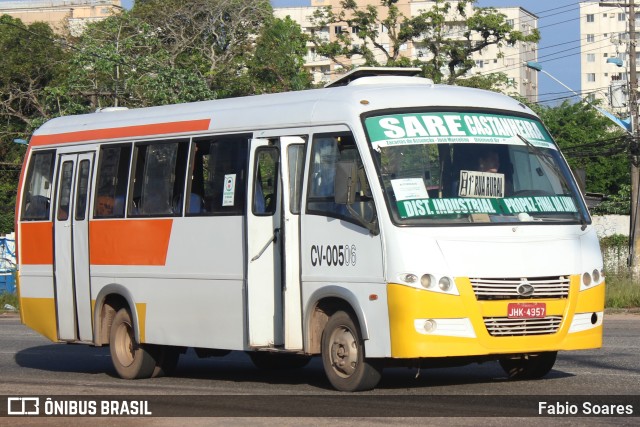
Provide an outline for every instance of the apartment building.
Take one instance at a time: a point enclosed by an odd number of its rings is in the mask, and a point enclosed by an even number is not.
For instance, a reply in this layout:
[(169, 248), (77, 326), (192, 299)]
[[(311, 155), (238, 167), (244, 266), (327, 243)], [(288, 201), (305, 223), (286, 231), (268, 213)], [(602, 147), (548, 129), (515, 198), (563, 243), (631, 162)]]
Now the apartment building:
[(6, 14), (19, 19), (27, 25), (36, 22), (47, 22), (55, 32), (61, 33), (68, 29), (71, 35), (77, 35), (81, 33), (87, 23), (104, 19), (122, 9), (120, 0), (16, 0), (0, 2), (0, 15)]
[[(582, 95), (592, 99), (601, 100), (603, 108), (622, 115), (628, 114), (627, 95), (628, 71), (628, 53), (629, 41), (628, 22), (629, 16), (625, 7), (618, 6), (613, 2), (585, 2), (580, 4), (581, 87)], [(640, 29), (640, 13), (636, 13), (636, 29)], [(640, 62), (640, 49), (636, 56)]]
[[(494, 72), (504, 72), (514, 84), (517, 93), (533, 101), (537, 100), (537, 73), (522, 66), (524, 62), (537, 60), (537, 43), (518, 43), (514, 46), (504, 46), (499, 49), (495, 46), (490, 46), (473, 55), (476, 65), (469, 74), (488, 74)], [(310, 16), (320, 7), (331, 6), (336, 13), (340, 10), (339, 0), (311, 0), (311, 7), (276, 8), (274, 12), (277, 17), (282, 18), (289, 16), (301, 26), (304, 32), (311, 33), (312, 27)], [(342, 66), (316, 53), (314, 45), (309, 42), (306, 65), (313, 75), (316, 82), (328, 82), (340, 76)], [(497, 8), (515, 28), (529, 35), (538, 25), (537, 16), (520, 7)], [(409, 17), (416, 16), (422, 11), (430, 10), (434, 5), (435, 1), (415, 0), (398, 0), (396, 6), (403, 15)], [(423, 43), (408, 43), (400, 47), (400, 55), (414, 59), (428, 60), (430, 54)], [(359, 29), (349, 28), (342, 24), (327, 27), (315, 32), (326, 40), (334, 40), (337, 34), (347, 31), (351, 33), (352, 41), (356, 44), (360, 42), (356, 33)], [(463, 25), (452, 17), (447, 26), (450, 38), (461, 38)], [(388, 30), (381, 26), (378, 42), (385, 48), (389, 46)], [(367, 0), (356, 0), (360, 7), (380, 3)], [(364, 62), (362, 59), (354, 58), (348, 65), (358, 65)], [(385, 19), (386, 8), (379, 6), (379, 17)], [(384, 54), (379, 50), (376, 55), (384, 63)]]

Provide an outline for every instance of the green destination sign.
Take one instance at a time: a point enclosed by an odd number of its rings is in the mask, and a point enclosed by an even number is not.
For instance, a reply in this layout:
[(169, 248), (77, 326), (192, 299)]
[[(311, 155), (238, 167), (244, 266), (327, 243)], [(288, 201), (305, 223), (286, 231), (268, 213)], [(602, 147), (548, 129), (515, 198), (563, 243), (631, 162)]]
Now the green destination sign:
[[(554, 147), (552, 139), (541, 124), (535, 120), (521, 117), (475, 113), (455, 113), (418, 113), (391, 115), (366, 118), (365, 125), (372, 143), (375, 148), (383, 146), (415, 144), (462, 143), (505, 143), (520, 135), (535, 145), (541, 147)], [(515, 143), (524, 144), (519, 139)]]
[(516, 197), (500, 199), (492, 198), (477, 198), (419, 199), (398, 201), (397, 206), (400, 217), (404, 219), (456, 214), (505, 214), (509, 215), (521, 213), (573, 213), (578, 211), (573, 198), (566, 196), (537, 196), (533, 197)]

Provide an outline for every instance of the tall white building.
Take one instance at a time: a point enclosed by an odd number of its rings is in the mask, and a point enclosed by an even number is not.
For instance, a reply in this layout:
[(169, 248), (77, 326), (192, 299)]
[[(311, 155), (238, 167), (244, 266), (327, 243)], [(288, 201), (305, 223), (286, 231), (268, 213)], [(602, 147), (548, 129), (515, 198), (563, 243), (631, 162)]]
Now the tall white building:
[(7, 14), (20, 20), (27, 25), (37, 22), (47, 22), (55, 32), (61, 33), (67, 31), (74, 36), (80, 35), (88, 23), (102, 20), (122, 10), (121, 0), (14, 0), (0, 2), (0, 15)]
[[(523, 66), (524, 62), (537, 60), (537, 43), (525, 43), (519, 42), (514, 46), (504, 46), (499, 49), (494, 44), (473, 55), (476, 65), (468, 74), (488, 74), (494, 72), (504, 72), (514, 84), (515, 92), (533, 101), (537, 100), (538, 87), (537, 82), (537, 73)], [(275, 17), (282, 18), (289, 16), (301, 26), (304, 32), (310, 34), (313, 27), (309, 18), (319, 7), (332, 6), (334, 12), (340, 11), (339, 0), (311, 0), (311, 7), (275, 8)], [(306, 66), (312, 73), (316, 82), (328, 82), (340, 76), (340, 65), (316, 53), (314, 45), (310, 41), (306, 58)], [(526, 34), (530, 34), (539, 25), (537, 16), (520, 7), (497, 8), (499, 13), (506, 15), (508, 22), (516, 29)], [(434, 1), (416, 0), (398, 0), (396, 5), (404, 16), (410, 17), (418, 15), (422, 11), (428, 11), (434, 6)], [(429, 52), (422, 43), (409, 43), (400, 47), (400, 55), (411, 58), (428, 60)], [(356, 29), (338, 25), (333, 25), (315, 32), (327, 40), (333, 40), (337, 33), (348, 31), (352, 33), (353, 44), (361, 42), (355, 33)], [(453, 17), (447, 25), (451, 38), (462, 37), (462, 22), (456, 22)], [(381, 26), (378, 43), (385, 47), (389, 45), (388, 31)], [(367, 0), (356, 0), (360, 6), (375, 3)], [(387, 10), (379, 5), (379, 16)], [(381, 50), (378, 55), (383, 63), (384, 55)], [(352, 63), (358, 65), (362, 60), (354, 59)]]
[[(581, 84), (581, 95), (592, 100), (596, 99), (601, 100), (603, 108), (622, 115), (627, 114), (628, 50), (629, 39), (628, 26), (628, 16), (626, 8), (612, 5), (613, 2), (586, 2), (580, 4)], [(640, 14), (636, 14), (636, 26), (640, 29)]]

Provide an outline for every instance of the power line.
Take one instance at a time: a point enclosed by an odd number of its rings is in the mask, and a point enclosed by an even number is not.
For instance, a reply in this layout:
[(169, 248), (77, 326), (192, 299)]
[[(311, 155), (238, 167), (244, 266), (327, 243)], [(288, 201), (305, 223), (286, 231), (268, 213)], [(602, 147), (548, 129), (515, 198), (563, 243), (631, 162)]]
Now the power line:
[[(487, 75), (492, 74), (498, 72), (504, 72), (512, 70), (519, 69), (523, 64), (515, 64), (513, 65), (508, 65), (494, 69), (490, 71), (481, 72), (476, 74)], [(572, 56), (580, 54), (584, 52), (589, 52), (598, 50), (602, 47), (594, 47), (596, 48), (586, 50), (582, 50), (578, 52), (563, 55), (562, 57), (539, 60), (536, 62), (542, 63), (549, 62), (554, 60), (563, 59), (568, 56)], [(576, 47), (574, 48), (567, 49), (560, 51), (551, 53), (547, 55), (542, 56), (539, 58), (546, 58), (575, 50), (581, 47)], [(600, 43), (602, 40), (599, 42), (593, 42), (596, 43)]]

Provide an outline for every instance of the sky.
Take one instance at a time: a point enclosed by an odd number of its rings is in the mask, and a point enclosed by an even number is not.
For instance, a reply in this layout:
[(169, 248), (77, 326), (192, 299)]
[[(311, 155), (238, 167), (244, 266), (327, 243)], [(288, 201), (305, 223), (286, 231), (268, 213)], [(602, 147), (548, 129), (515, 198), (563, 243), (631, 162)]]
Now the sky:
[[(538, 27), (541, 33), (541, 40), (539, 44), (538, 61), (545, 71), (575, 91), (580, 93), (580, 61), (579, 26), (580, 20), (578, 0), (479, 0), (476, 5), (484, 7), (521, 7), (538, 16)], [(570, 95), (565, 88), (544, 74), (540, 74), (539, 79), (539, 101), (551, 100), (551, 104), (562, 101), (558, 99)], [(271, 0), (272, 6), (277, 7), (309, 6), (311, 0)], [(126, 8), (130, 8), (134, 0), (123, 0), (122, 5)]]

